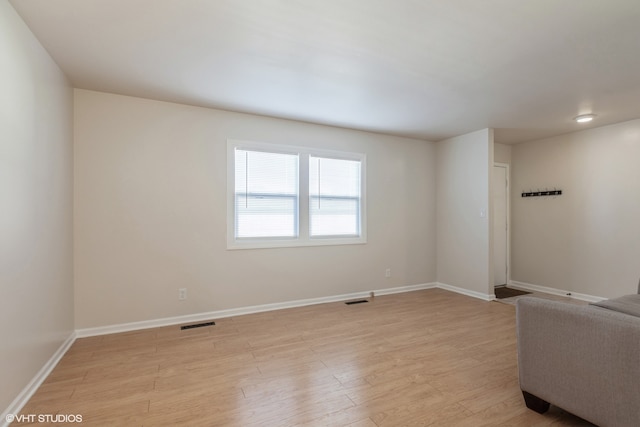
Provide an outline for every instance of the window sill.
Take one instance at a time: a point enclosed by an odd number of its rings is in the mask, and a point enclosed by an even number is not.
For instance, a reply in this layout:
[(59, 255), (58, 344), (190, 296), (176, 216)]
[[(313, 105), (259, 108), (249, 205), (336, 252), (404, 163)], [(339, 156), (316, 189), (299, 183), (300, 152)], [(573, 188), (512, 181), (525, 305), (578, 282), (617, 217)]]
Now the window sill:
[(279, 248), (305, 247), (322, 246), (354, 245), (365, 244), (367, 243), (366, 237), (355, 237), (351, 238), (320, 238), (306, 239), (302, 240), (298, 239), (266, 240), (252, 240), (228, 242), (226, 250), (262, 249)]

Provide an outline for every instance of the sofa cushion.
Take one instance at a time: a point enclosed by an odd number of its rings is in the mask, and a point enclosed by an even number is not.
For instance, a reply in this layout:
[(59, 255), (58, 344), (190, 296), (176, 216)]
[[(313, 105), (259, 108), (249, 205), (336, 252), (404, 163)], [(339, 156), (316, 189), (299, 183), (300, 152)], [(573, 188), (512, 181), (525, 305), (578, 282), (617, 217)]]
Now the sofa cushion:
[(627, 295), (617, 298), (602, 301), (594, 303), (591, 303), (592, 305), (627, 314), (637, 317), (640, 317), (640, 294), (635, 294), (633, 295)]

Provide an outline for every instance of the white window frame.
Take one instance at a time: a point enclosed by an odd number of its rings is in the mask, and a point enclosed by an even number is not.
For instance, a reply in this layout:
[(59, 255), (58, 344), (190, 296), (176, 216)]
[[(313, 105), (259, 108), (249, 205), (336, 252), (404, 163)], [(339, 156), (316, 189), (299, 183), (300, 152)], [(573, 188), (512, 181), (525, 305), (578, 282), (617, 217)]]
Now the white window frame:
[[(366, 155), (361, 153), (346, 152), (289, 145), (275, 144), (251, 141), (227, 139), (227, 250), (244, 249), (275, 248), (288, 247), (363, 244), (367, 243), (366, 200)], [(275, 238), (235, 239), (235, 149), (237, 149), (278, 153), (295, 154), (299, 155), (298, 207), (297, 212), (298, 236), (294, 238)], [(359, 161), (361, 165), (360, 220), (360, 236), (325, 236), (310, 237), (309, 228), (309, 156)]]

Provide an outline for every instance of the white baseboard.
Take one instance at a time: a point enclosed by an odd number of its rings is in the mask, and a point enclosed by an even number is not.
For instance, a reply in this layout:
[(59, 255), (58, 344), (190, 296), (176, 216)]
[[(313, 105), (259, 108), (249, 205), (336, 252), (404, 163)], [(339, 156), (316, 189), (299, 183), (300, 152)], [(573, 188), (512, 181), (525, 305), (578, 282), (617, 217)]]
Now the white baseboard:
[(522, 290), (546, 293), (561, 296), (568, 297), (589, 302), (598, 302), (606, 299), (606, 298), (564, 290), (516, 281), (510, 280), (508, 285), (514, 288)]
[(438, 285), (435, 283), (428, 283), (426, 284), (422, 284), (405, 286), (392, 288), (382, 289), (378, 290), (374, 290), (375, 295), (387, 295), (415, 291), (435, 288)]
[(90, 328), (79, 329), (73, 332), (11, 404), (2, 415), (0, 422), (0, 427), (5, 427), (9, 425), (6, 421), (6, 414), (18, 414), (44, 381), (77, 338), (87, 337), (167, 326), (242, 315), (324, 303), (337, 302), (369, 297), (372, 291), (377, 296), (394, 294), (429, 289), (438, 288), (481, 299), (487, 301), (494, 299), (493, 295), (485, 294), (437, 282), (366, 291), (332, 296), (252, 306), (173, 317)]
[[(339, 295), (252, 306), (158, 319), (153, 320), (111, 325), (101, 327), (78, 329), (70, 335), (29, 383), (2, 414), (0, 421), (0, 427), (4, 427), (9, 425), (6, 421), (6, 414), (17, 414), (30, 399), (74, 342), (78, 338), (138, 330), (242, 315), (324, 303), (337, 302), (360, 298), (365, 298), (370, 296), (371, 291), (359, 292)], [(374, 290), (375, 295), (387, 295), (427, 289), (438, 288), (487, 301), (495, 300), (495, 295), (482, 293), (438, 282), (429, 283)], [(601, 301), (605, 298), (510, 280), (509, 285), (514, 288), (530, 291), (542, 292), (562, 296), (566, 296), (590, 302)]]
[(0, 420), (0, 426), (4, 427), (8, 426), (7, 417), (8, 414), (18, 414), (53, 370), (64, 355), (74, 342), (76, 338), (76, 333), (72, 332), (69, 336), (56, 351), (39, 371), (2, 414)]
[(495, 299), (495, 294), (484, 294), (479, 292), (473, 291), (467, 289), (454, 286), (438, 282), (435, 285), (435, 287), (457, 293), (476, 298), (486, 301), (491, 301)]
[[(90, 328), (76, 329), (76, 336), (79, 338), (125, 332), (188, 323), (203, 321), (276, 310), (299, 307), (310, 305), (334, 302), (345, 301), (353, 299), (370, 297), (370, 291), (359, 292), (339, 295), (276, 303), (222, 310), (165, 318)], [(427, 289), (436, 287), (436, 284), (430, 283), (374, 290), (375, 295), (383, 295)]]

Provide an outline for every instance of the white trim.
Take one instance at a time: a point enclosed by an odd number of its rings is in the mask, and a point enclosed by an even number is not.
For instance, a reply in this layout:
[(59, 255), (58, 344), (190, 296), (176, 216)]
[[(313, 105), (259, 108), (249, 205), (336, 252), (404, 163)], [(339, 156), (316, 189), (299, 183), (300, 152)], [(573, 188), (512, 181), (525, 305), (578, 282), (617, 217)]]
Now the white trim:
[(580, 300), (590, 302), (598, 302), (606, 299), (606, 298), (564, 290), (531, 284), (528, 283), (510, 280), (508, 285), (516, 289), (538, 292), (546, 293), (560, 296), (569, 297)]
[(475, 291), (472, 291), (467, 289), (454, 286), (438, 282), (437, 282), (435, 287), (457, 293), (476, 298), (486, 301), (491, 301), (495, 299), (495, 294), (486, 294)]
[(29, 400), (52, 371), (77, 338), (79, 338), (146, 329), (235, 316), (325, 303), (345, 301), (353, 299), (370, 297), (372, 293), (378, 296), (395, 294), (437, 288), (489, 301), (493, 299), (493, 295), (488, 295), (437, 282), (428, 283), (365, 291), (339, 295), (252, 306), (180, 316), (144, 321), (90, 328), (78, 329), (70, 335), (30, 382), (2, 414), (0, 421), (0, 427), (5, 427), (9, 425), (6, 421), (6, 414), (17, 414)]
[(415, 291), (428, 289), (432, 289), (437, 287), (436, 283), (425, 283), (427, 284), (422, 284), (405, 286), (385, 289), (375, 290), (375, 295), (387, 295)]
[(511, 267), (511, 195), (510, 164), (508, 163), (494, 162), (493, 167), (501, 167), (506, 169), (506, 216), (506, 265), (506, 284), (510, 283)]
[[(369, 297), (373, 293), (379, 296), (437, 288), (480, 299), (486, 301), (491, 301), (495, 299), (495, 295), (482, 293), (438, 282), (428, 283), (367, 291), (331, 296), (252, 306), (187, 315), (144, 321), (90, 328), (79, 329), (71, 334), (3, 413), (0, 419), (0, 427), (7, 427), (6, 414), (17, 414), (25, 405), (52, 371), (77, 338), (81, 338), (116, 333), (208, 320), (283, 309)], [(509, 285), (517, 289), (530, 290), (564, 296), (568, 296), (566, 291), (515, 281), (509, 281)], [(571, 297), (582, 300), (592, 302), (600, 301), (605, 298), (571, 292)]]
[(32, 379), (18, 395), (2, 414), (0, 420), (0, 426), (4, 427), (9, 425), (6, 420), (6, 416), (9, 414), (19, 414), (22, 409), (53, 370), (71, 346), (75, 341), (77, 337), (76, 333), (72, 332), (56, 351)]
[(300, 238), (277, 238), (260, 240), (256, 239), (244, 241), (234, 239), (234, 243), (228, 243), (227, 250), (233, 251), (234, 250), (260, 249), (281, 248), (324, 246), (352, 245), (367, 244), (366, 237), (352, 237), (351, 236), (336, 238), (308, 238), (304, 240)]
[(343, 301), (353, 299), (370, 297), (372, 291), (376, 295), (384, 295), (428, 289), (436, 287), (435, 283), (430, 283), (367, 291), (323, 297), (244, 307), (166, 318), (89, 328), (80, 329), (76, 330), (76, 336), (79, 338), (132, 331), (201, 321), (206, 320), (217, 319), (276, 310), (299, 307), (310, 305)]

